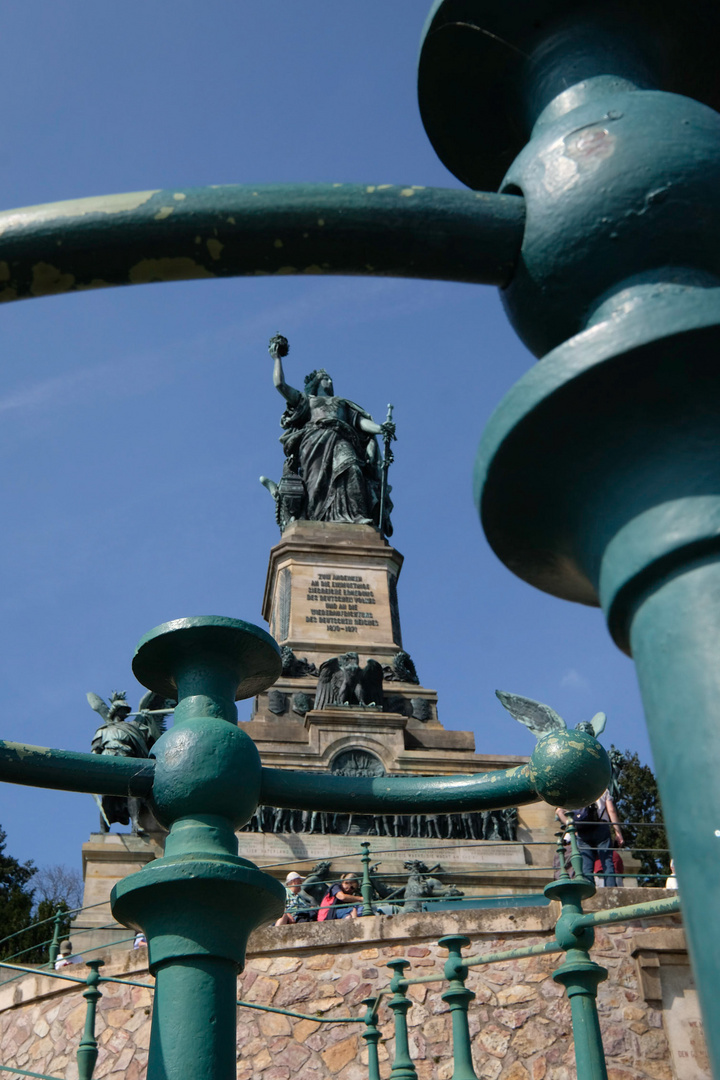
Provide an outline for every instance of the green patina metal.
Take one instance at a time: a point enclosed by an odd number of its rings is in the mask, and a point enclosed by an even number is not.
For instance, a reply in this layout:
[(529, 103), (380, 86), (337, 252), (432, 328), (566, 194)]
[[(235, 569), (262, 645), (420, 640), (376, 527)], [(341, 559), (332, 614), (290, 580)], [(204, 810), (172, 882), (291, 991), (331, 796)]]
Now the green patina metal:
[[(720, 1074), (720, 1001), (714, 987), (720, 964), (720, 862), (707, 854), (720, 837), (720, 745), (715, 717), (720, 685), (716, 656), (720, 642), (720, 377), (715, 359), (720, 336), (720, 100), (714, 75), (720, 11), (706, 0), (685, 11), (665, 0), (517, 0), (437, 0), (428, 21), (420, 59), (420, 103), (426, 129), (441, 158), (468, 186), (500, 186), (501, 194), (350, 185), (152, 191), (11, 211), (1, 216), (0, 299), (10, 300), (103, 286), (237, 274), (369, 273), (502, 284), (507, 312), (523, 340), (543, 360), (506, 396), (487, 427), (476, 466), (476, 495), (487, 537), (500, 558), (519, 576), (553, 595), (603, 607), (614, 640), (636, 660), (668, 829), (684, 891), (686, 922), (712, 1060)], [(272, 681), (279, 668), (275, 645), (261, 630), (232, 620), (200, 619), (169, 624), (145, 638), (135, 659), (138, 676), (154, 689), (176, 686), (182, 699), (174, 728), (157, 743), (157, 759), (138, 762), (0, 743), (0, 779), (79, 791), (148, 797), (170, 831), (166, 855), (117, 887), (113, 902), (118, 919), (147, 930), (158, 985), (150, 1063), (151, 1080), (199, 1075), (233, 1076), (235, 977), (250, 929), (282, 906), (279, 886), (238, 855), (233, 832), (259, 799), (283, 807), (382, 813), (501, 808), (541, 798), (573, 808), (597, 796), (608, 779), (607, 757), (590, 736), (572, 731), (541, 739), (528, 767), (479, 777), (359, 780), (262, 770), (254, 747), (234, 726), (234, 697)], [(567, 958), (556, 974), (571, 997), (581, 1075), (604, 1076), (594, 1000), (602, 971), (586, 953), (597, 917), (582, 916), (581, 901), (590, 887), (577, 873), (547, 887), (564, 906), (556, 937)], [(406, 1013), (402, 971), (394, 971), (395, 1023)], [(392, 1076), (414, 1078), (401, 1053)]]
[(61, 926), (64, 913), (59, 911), (54, 917), (53, 933), (48, 952), (48, 966), (53, 969), (59, 953)]
[(100, 981), (99, 968), (104, 965), (100, 958), (86, 962), (91, 970), (87, 977), (87, 989), (82, 993), (87, 1003), (84, 1030), (77, 1052), (78, 1080), (91, 1080), (98, 1057), (98, 1045), (95, 1035), (96, 1006), (102, 995), (98, 985)]
[(362, 916), (368, 916), (374, 915), (374, 911), (372, 903), (373, 887), (370, 875), (370, 867), (371, 859), (369, 842), (361, 842), (362, 853), (361, 857), (362, 867), (361, 894), (363, 899), (362, 904)]
[[(503, 191), (522, 192), (528, 210), (522, 252), (503, 301), (518, 332), (542, 361), (510, 391), (486, 427), (477, 461), (476, 496), (486, 534), (497, 555), (519, 576), (545, 591), (569, 600), (602, 606), (613, 638), (636, 662), (669, 837), (684, 890), (688, 937), (715, 1071), (720, 1074), (720, 1000), (715, 990), (720, 961), (720, 918), (707, 898), (720, 896), (720, 863), (707, 855), (720, 836), (719, 745), (716, 717), (720, 677), (715, 659), (720, 643), (720, 379), (716, 359), (720, 333), (720, 104), (712, 61), (720, 32), (718, 6), (702, 1), (687, 14), (665, 0), (658, 4), (522, 0), (521, 7), (445, 0), (433, 10), (421, 62), (421, 98), (428, 130), (441, 155), (467, 183), (486, 183), (490, 170)], [(475, 110), (473, 128), (465, 122), (478, 99), (493, 103)], [(522, 92), (497, 94), (509, 78)], [(481, 94), (492, 81), (492, 97)]]
[(9, 1066), (0, 1065), (0, 1071), (36, 1078), (36, 1080), (61, 1080), (61, 1078), (52, 1076), (48, 1074), (40, 1073)]
[(164, 856), (115, 886), (111, 899), (114, 916), (126, 925), (143, 930), (148, 938), (149, 967), (157, 980), (148, 1071), (153, 1078), (178, 1078), (193, 1073), (227, 1080), (235, 1074), (236, 980), (244, 961), (247, 936), (256, 927), (284, 910), (283, 886), (239, 856), (235, 831), (250, 818), (259, 794), (260, 760), (252, 740), (237, 728), (235, 700), (272, 684), (280, 670), (279, 649), (263, 630), (237, 620), (212, 617), (178, 620), (155, 629), (141, 640), (132, 666), (137, 677), (149, 688), (164, 694), (169, 686), (178, 699), (175, 724), (155, 745), (156, 769), (151, 799), (154, 813), (169, 829)]
[(448, 1003), (451, 1014), (454, 1068), (451, 1080), (478, 1080), (473, 1067), (468, 1015), (468, 1007), (476, 995), (465, 986), (468, 973), (468, 968), (462, 957), (462, 948), (470, 945), (470, 939), (461, 935), (448, 935), (439, 939), (438, 944), (448, 949), (449, 955), (444, 967), (444, 975), (449, 984), (448, 988), (442, 995), (442, 999)]
[[(283, 807), (341, 812), (351, 806), (354, 813), (398, 813), (495, 809), (528, 804), (541, 798), (553, 805), (577, 808), (600, 795), (610, 779), (610, 763), (605, 749), (587, 732), (556, 732), (538, 741), (529, 765), (468, 776), (357, 778), (298, 772), (262, 767), (259, 792), (251, 790), (259, 803)], [(110, 758), (0, 741), (0, 781), (109, 794), (137, 793), (152, 799), (156, 788), (171, 782), (164, 770), (159, 783), (154, 777), (158, 764), (151, 760)], [(167, 744), (160, 740), (153, 751), (159, 761)], [(177, 784), (181, 773), (172, 771), (172, 784)], [(118, 774), (114, 775), (113, 763), (119, 761)], [(83, 781), (77, 787), (72, 781), (76, 776)], [(224, 732), (225, 741), (235, 738)]]
[(364, 1017), (365, 1029), (361, 1036), (366, 1043), (368, 1050), (368, 1080), (381, 1080), (380, 1075), (378, 1045), (381, 1034), (377, 1024), (377, 1008), (378, 1000), (372, 997), (364, 999), (362, 1003), (367, 1007)]
[(312, 1014), (302, 1013), (273, 1006), (257, 1004), (241, 1000), (236, 1000), (236, 1006), (261, 1011), (274, 1013), (299, 1019), (308, 1020), (319, 1023), (331, 1024), (352, 1023), (365, 1023), (364, 1017), (325, 1017), (319, 1014)]
[(248, 186), (232, 185), (125, 193), (0, 212), (0, 303), (85, 289), (190, 279), (295, 274), (344, 274), (443, 279), (504, 286), (509, 281), (523, 240), (524, 200), (513, 195), (379, 184), (301, 184)]
[(413, 1003), (407, 996), (407, 982), (403, 976), (404, 971), (411, 963), (401, 957), (388, 962), (387, 966), (392, 970), (393, 974), (390, 984), (391, 996), (387, 1004), (394, 1016), (395, 1054), (389, 1080), (417, 1080), (417, 1072), (410, 1057), (409, 1048), (407, 1014)]
[(562, 906), (555, 933), (557, 943), (565, 953), (564, 963), (553, 973), (553, 979), (564, 985), (570, 1001), (577, 1073), (584, 1080), (608, 1080), (596, 1004), (597, 988), (599, 983), (607, 978), (607, 971), (589, 958), (589, 951), (594, 941), (594, 933), (591, 927), (578, 925), (578, 918), (582, 916), (582, 901), (595, 893), (595, 884), (582, 877), (582, 858), (578, 849), (573, 822), (566, 829), (570, 835), (571, 859), (575, 876), (572, 880), (565, 869), (563, 835), (559, 833), (558, 848), (562, 870), (559, 879), (546, 886), (544, 891), (550, 899), (559, 900)]

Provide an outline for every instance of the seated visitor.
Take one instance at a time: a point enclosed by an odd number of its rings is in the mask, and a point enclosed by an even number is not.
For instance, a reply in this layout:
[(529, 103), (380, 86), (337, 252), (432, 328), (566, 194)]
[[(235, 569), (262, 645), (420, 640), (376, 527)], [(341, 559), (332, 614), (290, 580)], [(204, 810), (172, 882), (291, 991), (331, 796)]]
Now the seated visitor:
[[(323, 899), (318, 916), (318, 921), (332, 920), (350, 917), (357, 918), (362, 912), (362, 903), (357, 903), (360, 898), (360, 892), (358, 880), (355, 874), (347, 873), (341, 876), (341, 881), (333, 885)], [(347, 906), (348, 900), (352, 906)]]
[(66, 966), (80, 962), (80, 959), (72, 955), (72, 945), (70, 940), (63, 940), (60, 945), (59, 954), (54, 965), (56, 971)]
[(303, 877), (295, 871), (288, 873), (285, 880), (286, 896), (285, 913), (275, 922), (277, 926), (300, 922), (314, 921), (316, 913), (313, 909), (313, 901), (308, 895), (302, 892)]

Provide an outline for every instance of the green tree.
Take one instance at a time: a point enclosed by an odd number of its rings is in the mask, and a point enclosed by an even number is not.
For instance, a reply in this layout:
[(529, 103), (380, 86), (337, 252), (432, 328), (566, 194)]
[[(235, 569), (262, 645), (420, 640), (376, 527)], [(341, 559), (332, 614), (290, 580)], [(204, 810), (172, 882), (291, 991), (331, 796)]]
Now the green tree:
[[(30, 924), (33, 905), (33, 890), (29, 884), (37, 869), (31, 861), (22, 864), (16, 859), (6, 853), (6, 832), (0, 826), (0, 934), (3, 939), (18, 932)], [(17, 951), (17, 938), (11, 938), (10, 941), (0, 943), (0, 958), (4, 958)]]
[[(16, 962), (22, 964), (44, 964), (48, 958), (47, 942), (52, 936), (54, 923), (43, 921), (51, 918), (59, 911), (67, 911), (68, 906), (64, 899), (54, 897), (41, 899), (35, 907), (35, 890), (32, 881), (37, 871), (32, 861), (22, 863), (6, 853), (6, 832), (0, 826), (0, 959), (16, 958)], [(61, 934), (66, 937), (69, 927), (69, 919), (61, 921)], [(13, 976), (7, 971), (8, 978)]]
[(627, 750), (621, 753), (612, 747), (611, 754), (616, 775), (614, 799), (621, 822), (626, 847), (641, 864), (638, 882), (641, 886), (662, 887), (670, 871), (668, 843), (663, 821), (662, 809), (656, 779), (650, 767), (640, 762), (637, 752)]

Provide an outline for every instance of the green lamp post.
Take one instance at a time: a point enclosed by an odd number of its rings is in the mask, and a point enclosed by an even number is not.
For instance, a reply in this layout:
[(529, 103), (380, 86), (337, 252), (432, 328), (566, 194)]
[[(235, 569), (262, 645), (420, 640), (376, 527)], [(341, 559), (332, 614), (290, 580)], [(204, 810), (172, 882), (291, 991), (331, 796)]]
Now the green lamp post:
[(523, 195), (527, 213), (522, 249), (503, 302), (518, 333), (541, 360), (507, 395), (486, 427), (477, 461), (476, 496), (486, 534), (497, 555), (520, 577), (557, 597), (602, 606), (616, 644), (635, 658), (671, 844), (677, 861), (689, 940), (715, 1069), (720, 1074), (720, 1007), (716, 987), (720, 946), (720, 862), (712, 853), (720, 841), (720, 747), (716, 719), (720, 682), (716, 657), (720, 644), (720, 380), (716, 357), (720, 339), (720, 120), (714, 57), (720, 37), (720, 11), (705, 1), (686, 12), (669, 3), (527, 0), (517, 5), (446, 0), (435, 5), (426, 29), (420, 68), (420, 99), (427, 130), (442, 159), (467, 183)]
[(279, 649), (267, 633), (249, 624), (226, 618), (181, 619), (156, 628), (140, 641), (132, 666), (137, 677), (147, 687), (178, 699), (174, 725), (154, 746), (155, 770), (152, 792), (153, 813), (169, 829), (164, 856), (114, 886), (111, 899), (113, 914), (123, 924), (143, 930), (148, 939), (149, 967), (157, 979), (148, 1070), (153, 1080), (200, 1075), (225, 1080), (235, 1076), (237, 974), (243, 967), (248, 934), (258, 925), (283, 912), (285, 893), (280, 883), (239, 856), (235, 831), (249, 820), (258, 802), (261, 770), (259, 755), (253, 741), (238, 727), (235, 700), (249, 697), (274, 682), (280, 671)]

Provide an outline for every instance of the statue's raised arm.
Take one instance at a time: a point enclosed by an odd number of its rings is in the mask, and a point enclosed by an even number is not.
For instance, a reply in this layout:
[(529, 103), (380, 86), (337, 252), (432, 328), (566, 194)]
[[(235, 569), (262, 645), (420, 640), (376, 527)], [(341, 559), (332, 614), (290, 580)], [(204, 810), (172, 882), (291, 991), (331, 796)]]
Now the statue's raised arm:
[(277, 333), (270, 340), (268, 349), (274, 361), (273, 376), (274, 385), (291, 406), (297, 405), (302, 396), (300, 392), (286, 383), (282, 362), (282, 358), (289, 354), (289, 342), (283, 335)]

